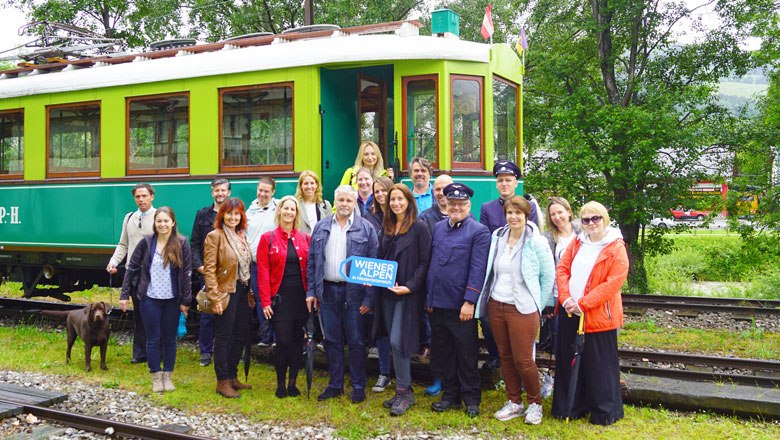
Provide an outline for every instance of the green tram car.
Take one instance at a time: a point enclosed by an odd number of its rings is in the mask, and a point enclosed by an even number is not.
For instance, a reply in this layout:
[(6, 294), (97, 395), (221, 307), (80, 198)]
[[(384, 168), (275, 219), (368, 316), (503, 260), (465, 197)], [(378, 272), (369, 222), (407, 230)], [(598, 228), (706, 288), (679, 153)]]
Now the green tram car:
[(257, 178), (270, 175), (277, 180), (276, 196), (294, 193), (300, 171), (313, 170), (322, 178), (325, 197), (330, 199), (345, 170), (353, 165), (360, 140), (374, 140), (381, 148), (386, 166), (393, 165), (408, 184), (408, 162), (417, 155), (430, 159), (436, 172), (445, 172), (475, 188), (474, 214), (478, 216), (480, 203), (498, 196), (491, 171), (496, 159), (521, 160), (522, 63), (509, 44), (483, 44), (459, 40), (453, 31), (423, 36), (416, 20), (347, 28), (331, 26), (144, 52), (29, 65), (0, 73), (0, 279), (22, 282), (25, 297), (48, 295), (68, 300), (66, 293), (99, 285), (121, 285), (121, 278), (109, 276), (104, 268), (119, 239), (124, 214), (136, 209), (129, 189), (140, 181), (155, 186), (155, 206), (169, 205), (176, 211), (180, 233), (189, 234), (196, 210), (211, 203), (209, 182), (218, 175), (232, 180), (232, 194), (248, 203), (255, 198)]

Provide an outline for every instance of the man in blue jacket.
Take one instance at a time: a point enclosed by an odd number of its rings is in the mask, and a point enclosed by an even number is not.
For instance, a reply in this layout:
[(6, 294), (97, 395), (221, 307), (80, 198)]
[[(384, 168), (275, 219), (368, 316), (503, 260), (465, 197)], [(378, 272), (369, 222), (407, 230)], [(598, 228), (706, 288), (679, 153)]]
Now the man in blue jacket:
[(347, 283), (339, 270), (342, 261), (351, 256), (376, 258), (378, 250), (378, 238), (373, 226), (366, 219), (354, 214), (357, 196), (356, 190), (351, 185), (341, 185), (334, 191), (336, 213), (323, 219), (316, 224), (312, 232), (307, 271), (308, 286), (306, 299), (309, 310), (319, 307), (330, 378), (328, 386), (317, 399), (322, 401), (342, 395), (344, 386), (344, 356), (343, 352), (345, 339), (349, 349), (349, 366), (352, 388), (351, 400), (354, 404), (365, 401), (366, 371), (366, 336), (363, 315), (372, 311), (374, 302), (374, 288), (361, 284)]
[(432, 362), (442, 374), (443, 393), (441, 401), (432, 403), (432, 410), (441, 412), (460, 407), (460, 402), (465, 403), (467, 416), (474, 417), (478, 415), (481, 401), (480, 376), (477, 368), (478, 354), (478, 334), (474, 311), (484, 279), (486, 264), (490, 243), (490, 231), (470, 216), (472, 189), (462, 183), (453, 183), (443, 188), (447, 199), (447, 213), (449, 218), (436, 224), (433, 233), (432, 254), (427, 283), (428, 290), (427, 307), (431, 314), (430, 318), (432, 333)]

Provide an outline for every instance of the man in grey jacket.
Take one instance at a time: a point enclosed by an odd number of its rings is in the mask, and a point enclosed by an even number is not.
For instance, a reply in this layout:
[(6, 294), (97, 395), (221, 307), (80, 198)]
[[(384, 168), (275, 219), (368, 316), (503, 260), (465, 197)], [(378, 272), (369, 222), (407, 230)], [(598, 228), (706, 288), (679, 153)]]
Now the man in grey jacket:
[(345, 341), (349, 348), (349, 366), (352, 388), (351, 400), (354, 404), (365, 401), (366, 371), (366, 337), (363, 315), (372, 311), (374, 302), (374, 288), (359, 284), (346, 282), (339, 269), (342, 261), (351, 256), (376, 258), (378, 250), (377, 234), (369, 221), (355, 214), (357, 191), (351, 185), (341, 185), (335, 191), (335, 201), (336, 213), (319, 221), (312, 232), (307, 271), (308, 286), (306, 299), (309, 310), (319, 308), (330, 377), (328, 387), (316, 398), (321, 401), (343, 395), (344, 379), (344, 359), (343, 350)]

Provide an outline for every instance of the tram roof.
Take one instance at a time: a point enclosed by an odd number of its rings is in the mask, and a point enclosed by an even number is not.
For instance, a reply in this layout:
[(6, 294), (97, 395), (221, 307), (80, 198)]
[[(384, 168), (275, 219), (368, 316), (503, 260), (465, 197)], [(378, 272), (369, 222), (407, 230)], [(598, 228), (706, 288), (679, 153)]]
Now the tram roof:
[[(125, 85), (303, 66), (390, 62), (404, 60), (444, 60), (489, 63), (491, 45), (433, 36), (420, 36), (418, 32), (420, 24), (414, 20), (303, 34), (290, 34), (266, 36), (192, 46), (156, 52), (148, 52), (111, 57), (107, 56), (24, 67), (0, 73), (0, 99)], [(379, 33), (390, 31), (394, 34)]]

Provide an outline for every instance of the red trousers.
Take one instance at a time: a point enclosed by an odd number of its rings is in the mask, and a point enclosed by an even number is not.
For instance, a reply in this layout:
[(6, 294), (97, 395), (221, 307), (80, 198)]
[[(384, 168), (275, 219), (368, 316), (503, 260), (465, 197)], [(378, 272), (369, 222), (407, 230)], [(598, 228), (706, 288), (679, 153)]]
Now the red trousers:
[(540, 320), (539, 313), (521, 314), (514, 305), (497, 301), (491, 298), (488, 304), (488, 318), (499, 353), (501, 368), (509, 400), (515, 403), (522, 403), (522, 388), (525, 387), (528, 404), (533, 403), (541, 404), (540, 381), (533, 353), (534, 344), (539, 330)]

